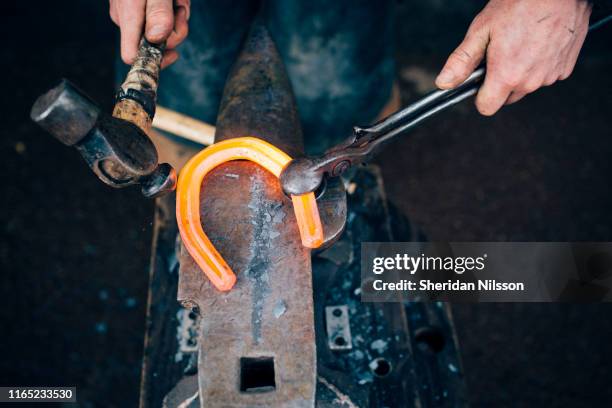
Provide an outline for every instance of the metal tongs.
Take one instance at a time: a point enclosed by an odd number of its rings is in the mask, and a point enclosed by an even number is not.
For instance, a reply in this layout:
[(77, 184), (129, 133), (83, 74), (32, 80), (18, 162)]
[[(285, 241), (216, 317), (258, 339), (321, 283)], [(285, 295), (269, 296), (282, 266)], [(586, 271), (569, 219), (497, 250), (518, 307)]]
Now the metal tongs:
[(344, 142), (330, 149), (320, 156), (297, 158), (291, 161), (282, 172), (280, 178), (283, 190), (288, 194), (299, 195), (314, 191), (321, 185), (325, 176), (332, 177), (338, 177), (352, 166), (366, 162), (385, 144), (397, 136), (415, 127), (428, 118), (476, 94), (484, 78), (485, 70), (484, 66), (475, 70), (462, 84), (452, 89), (435, 91), (403, 109), (368, 127), (354, 127), (352, 135)]

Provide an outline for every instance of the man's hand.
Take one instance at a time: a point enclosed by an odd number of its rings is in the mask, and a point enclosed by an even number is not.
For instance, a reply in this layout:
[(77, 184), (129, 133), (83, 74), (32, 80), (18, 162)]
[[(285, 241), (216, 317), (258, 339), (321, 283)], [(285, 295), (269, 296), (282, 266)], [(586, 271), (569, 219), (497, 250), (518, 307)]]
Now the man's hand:
[(462, 43), (449, 57), (444, 67), (436, 79), (436, 84), (439, 88), (446, 89), (455, 87), (468, 77), (486, 56), (487, 70), (485, 80), (476, 97), (476, 108), (484, 115), (492, 115), (504, 105), (513, 103), (539, 88), (567, 78), (572, 72), (587, 33), (591, 7), (586, 0), (491, 0), (473, 21)]
[(110, 15), (113, 22), (120, 27), (121, 37), (121, 58), (127, 64), (132, 64), (137, 54), (139, 43), (143, 34), (150, 43), (160, 43), (166, 40), (166, 48), (162, 62), (162, 69), (178, 60), (178, 54), (175, 49), (186, 37), (188, 33), (188, 22), (190, 10), (190, 0), (176, 0), (174, 5), (172, 0), (110, 0)]

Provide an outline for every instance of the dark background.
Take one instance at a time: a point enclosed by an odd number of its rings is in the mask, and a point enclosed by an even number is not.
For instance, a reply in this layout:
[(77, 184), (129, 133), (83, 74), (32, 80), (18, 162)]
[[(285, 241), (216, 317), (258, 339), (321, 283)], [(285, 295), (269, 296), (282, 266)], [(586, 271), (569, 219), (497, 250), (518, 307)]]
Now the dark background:
[[(108, 17), (106, 1), (4, 2), (0, 30), (4, 40), (1, 52), (3, 92), (0, 127), (0, 174), (5, 175), (0, 204), (0, 385), (76, 385), (81, 406), (136, 406), (143, 339), (153, 203), (142, 198), (137, 189), (111, 190), (98, 181), (75, 152), (54, 141), (27, 119), (34, 98), (63, 76), (70, 78), (109, 110), (112, 102), (115, 29)], [(386, 151), (380, 158), (390, 199), (434, 240), (521, 241), (612, 240), (612, 190), (608, 187), (612, 171), (612, 142), (610, 129), (612, 77), (612, 27), (607, 27), (588, 39), (575, 72), (569, 80), (540, 91), (489, 119), (479, 116), (470, 102), (442, 115)], [(607, 406), (612, 398), (611, 376), (612, 312), (610, 305), (509, 304), (454, 305), (453, 307), (472, 406)], [(398, 74), (404, 103), (432, 89), (433, 79), (448, 53), (457, 45), (482, 1), (402, 2), (398, 14)]]

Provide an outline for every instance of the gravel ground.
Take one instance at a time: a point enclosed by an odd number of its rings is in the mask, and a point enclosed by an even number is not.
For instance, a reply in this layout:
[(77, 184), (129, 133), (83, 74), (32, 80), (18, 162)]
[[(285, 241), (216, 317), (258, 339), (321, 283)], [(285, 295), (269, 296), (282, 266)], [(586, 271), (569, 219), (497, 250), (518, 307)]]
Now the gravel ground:
[[(5, 193), (0, 196), (0, 321), (2, 325), (0, 385), (77, 385), (82, 406), (136, 406), (142, 349), (152, 211), (152, 203), (142, 199), (136, 189), (114, 191), (100, 184), (72, 150), (65, 148), (37, 129), (27, 118), (31, 102), (57, 78), (66, 75), (109, 109), (113, 77), (114, 29), (106, 15), (106, 2), (72, 1), (3, 4), (5, 20), (0, 29), (7, 40), (0, 51), (6, 93), (0, 102), (4, 113), (0, 129), (0, 169), (7, 177)], [(480, 117), (468, 103), (428, 123), (380, 156), (389, 195), (394, 203), (434, 240), (559, 240), (612, 240), (612, 195), (607, 187), (611, 169), (612, 143), (609, 124), (612, 58), (610, 48), (612, 29), (607, 28), (589, 40), (575, 73), (569, 80), (531, 96), (491, 118)], [(610, 305), (491, 304), (453, 306), (473, 406), (602, 406), (612, 399), (610, 378), (612, 324)], [(435, 72), (461, 37), (479, 1), (453, 2), (439, 0), (426, 3), (402, 2), (398, 30), (398, 75), (405, 103), (430, 89)]]

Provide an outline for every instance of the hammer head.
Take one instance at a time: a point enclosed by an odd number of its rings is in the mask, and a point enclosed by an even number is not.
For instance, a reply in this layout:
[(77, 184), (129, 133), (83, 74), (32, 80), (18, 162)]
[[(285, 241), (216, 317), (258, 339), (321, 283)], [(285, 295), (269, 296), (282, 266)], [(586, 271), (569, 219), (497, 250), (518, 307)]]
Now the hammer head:
[(157, 151), (146, 133), (137, 126), (123, 119), (115, 118), (100, 111), (93, 101), (67, 80), (62, 80), (60, 84), (37, 99), (31, 111), (31, 119), (67, 146), (74, 146), (80, 153), (93, 171), (102, 181), (111, 186), (117, 188), (141, 183), (143, 194), (148, 197), (157, 196), (174, 189), (176, 177), (173, 169), (167, 165), (162, 168), (158, 166)]
[(100, 114), (100, 110), (91, 99), (67, 80), (62, 80), (60, 84), (39, 97), (32, 107), (30, 116), (32, 120), (67, 146), (71, 146), (82, 140), (95, 125)]

